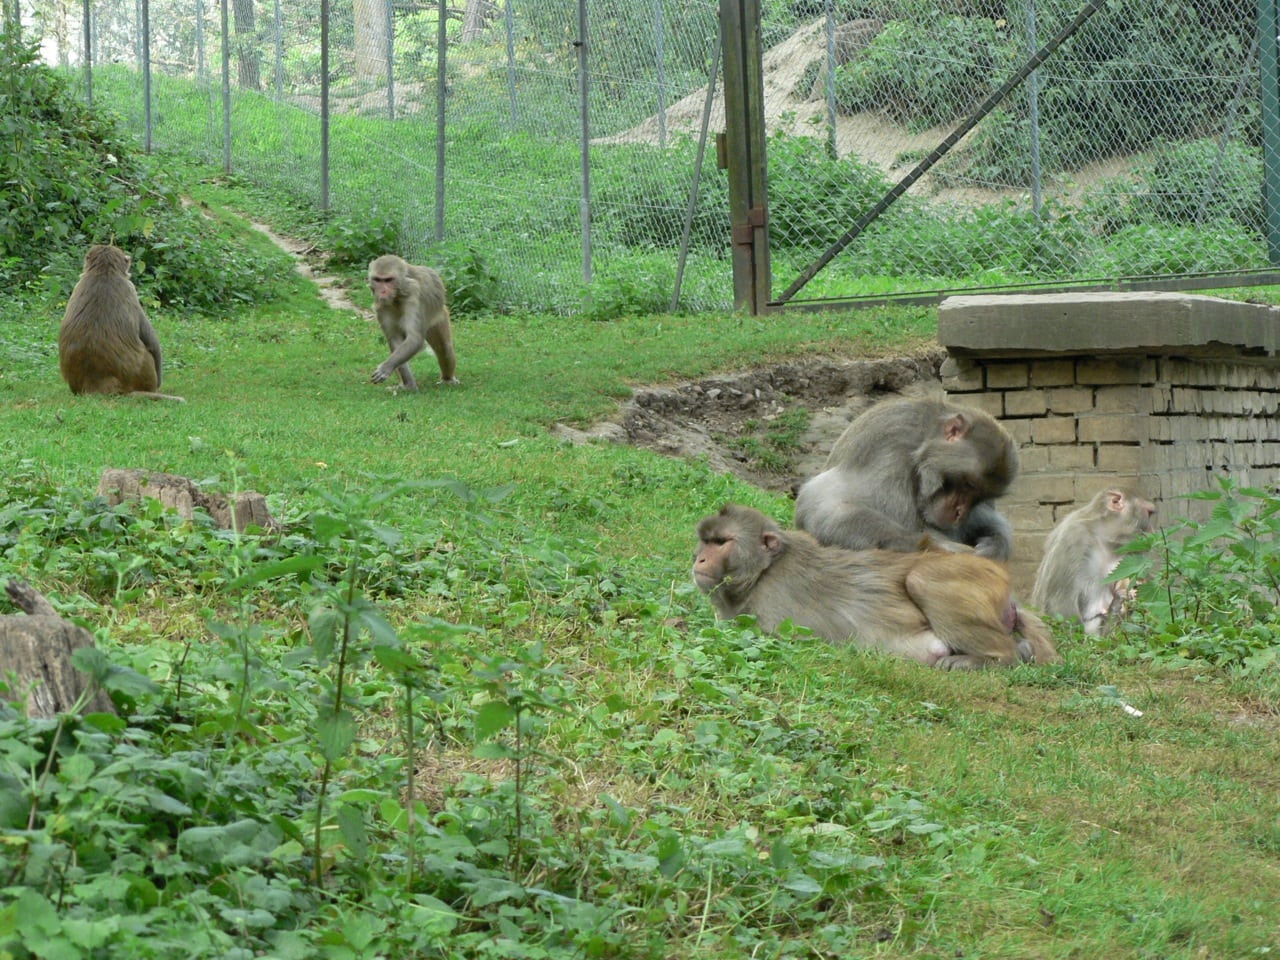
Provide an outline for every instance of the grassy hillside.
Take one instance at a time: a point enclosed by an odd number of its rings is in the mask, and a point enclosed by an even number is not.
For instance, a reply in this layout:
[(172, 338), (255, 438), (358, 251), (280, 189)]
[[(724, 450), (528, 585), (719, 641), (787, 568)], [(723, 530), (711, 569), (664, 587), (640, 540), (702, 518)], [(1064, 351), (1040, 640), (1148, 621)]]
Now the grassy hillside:
[[(384, 348), (372, 323), (325, 306), (286, 259), (229, 219), (285, 279), (281, 298), (204, 317), (152, 310), (168, 363), (164, 389), (187, 397), (185, 405), (70, 395), (56, 373), (56, 305), (0, 309), (0, 449), (9, 468), (0, 507), (0, 577), (24, 577), (95, 634), (122, 714), (59, 725), (0, 710), (0, 957), (1059, 957), (1259, 957), (1278, 948), (1275, 899), (1280, 886), (1280, 689), (1274, 670), (1230, 671), (1198, 658), (1178, 670), (1143, 658), (1141, 634), (1107, 647), (1062, 632), (1063, 665), (965, 676), (715, 621), (688, 579), (695, 520), (734, 498), (790, 521), (789, 503), (692, 463), (615, 445), (566, 446), (547, 428), (607, 418), (632, 384), (675, 380), (805, 353), (863, 355), (915, 348), (933, 334), (930, 313), (906, 310), (773, 318), (632, 316), (601, 324), (537, 315), (465, 317), (455, 327), (462, 386), (406, 394), (366, 383)], [(142, 506), (108, 509), (93, 493), (103, 467), (139, 467), (266, 493), (283, 533), (231, 535)]]

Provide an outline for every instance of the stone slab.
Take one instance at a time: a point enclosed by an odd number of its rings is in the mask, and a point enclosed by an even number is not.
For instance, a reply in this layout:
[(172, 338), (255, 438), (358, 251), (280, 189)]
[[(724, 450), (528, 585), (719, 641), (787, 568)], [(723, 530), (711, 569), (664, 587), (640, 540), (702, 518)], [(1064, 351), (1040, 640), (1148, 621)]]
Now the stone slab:
[(1138, 353), (1152, 355), (1274, 355), (1277, 350), (1277, 308), (1201, 295), (1170, 292), (1067, 292), (1048, 294), (960, 295), (947, 298), (938, 307), (938, 338), (941, 345), (953, 353), (971, 353), (997, 357), (1072, 354)]

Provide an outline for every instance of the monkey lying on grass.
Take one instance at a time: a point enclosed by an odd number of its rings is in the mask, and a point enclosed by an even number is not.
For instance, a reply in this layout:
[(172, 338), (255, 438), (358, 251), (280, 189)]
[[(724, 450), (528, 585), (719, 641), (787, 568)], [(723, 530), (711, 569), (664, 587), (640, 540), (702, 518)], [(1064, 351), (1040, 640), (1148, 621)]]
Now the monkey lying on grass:
[(1022, 662), (1051, 663), (1059, 659), (1048, 630), (1037, 616), (1013, 604), (1008, 573), (1002, 565), (974, 553), (937, 550), (909, 553), (878, 550), (853, 551), (821, 545), (804, 531), (784, 531), (762, 512), (731, 503), (715, 515), (702, 519), (697, 528), (699, 543), (692, 569), (693, 579), (724, 620), (751, 613), (762, 631), (773, 632), (786, 619), (835, 644), (854, 643), (948, 669), (969, 669)]

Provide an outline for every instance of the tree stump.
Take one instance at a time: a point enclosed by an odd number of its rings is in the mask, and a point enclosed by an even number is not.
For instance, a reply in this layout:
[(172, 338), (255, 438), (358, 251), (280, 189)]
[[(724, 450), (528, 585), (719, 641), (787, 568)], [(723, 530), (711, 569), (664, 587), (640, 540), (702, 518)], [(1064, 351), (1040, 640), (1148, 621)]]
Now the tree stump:
[[(94, 638), (87, 630), (60, 617), (47, 599), (23, 582), (11, 579), (6, 585), (6, 591), (13, 602), (28, 615), (0, 615), (0, 672), (12, 686), (7, 698), (16, 701), (25, 701), (27, 716), (46, 718), (70, 711), (90, 684), (89, 679), (72, 665), (71, 656), (78, 648), (94, 646)], [(83, 707), (84, 712), (116, 712), (106, 691), (98, 689)]]
[(244, 530), (253, 524), (267, 531), (279, 530), (279, 525), (270, 514), (264, 496), (258, 492), (248, 491), (237, 494), (233, 502), (221, 495), (206, 493), (187, 477), (141, 470), (108, 469), (103, 472), (98, 489), (99, 495), (104, 496), (109, 504), (116, 505), (126, 501), (140, 501), (144, 496), (156, 499), (163, 505), (174, 510), (185, 519), (191, 520), (197, 507), (211, 515), (217, 527)]

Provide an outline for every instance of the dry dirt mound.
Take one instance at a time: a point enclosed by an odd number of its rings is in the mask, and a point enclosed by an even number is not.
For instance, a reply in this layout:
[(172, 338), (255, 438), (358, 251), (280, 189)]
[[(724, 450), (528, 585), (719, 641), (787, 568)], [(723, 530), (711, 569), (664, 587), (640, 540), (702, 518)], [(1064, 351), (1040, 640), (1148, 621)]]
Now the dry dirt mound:
[(670, 456), (704, 458), (716, 470), (732, 473), (762, 488), (791, 492), (804, 479), (819, 471), (835, 439), (862, 410), (888, 395), (916, 395), (941, 390), (937, 371), (944, 355), (940, 352), (927, 356), (871, 360), (811, 358), (671, 386), (638, 388), (612, 421), (582, 431), (559, 425), (554, 433), (575, 443), (603, 439), (646, 447)]
[[(815, 91), (812, 79), (815, 69), (826, 63), (825, 19), (817, 19), (802, 27), (764, 53), (762, 61), (765, 123), (770, 133), (782, 131), (799, 136), (824, 136), (827, 108), (820, 87)], [(951, 130), (945, 125), (912, 132), (895, 124), (878, 112), (868, 111), (855, 114), (841, 114), (836, 117), (836, 146), (839, 156), (852, 154), (887, 171), (898, 166), (900, 156), (934, 148)], [(705, 85), (667, 108), (661, 126), (656, 114), (630, 129), (610, 137), (596, 138), (595, 143), (660, 142), (660, 129), (696, 135), (700, 127), (707, 91)], [(723, 130), (725, 123), (722, 85), (717, 84), (709, 113), (709, 130)]]

